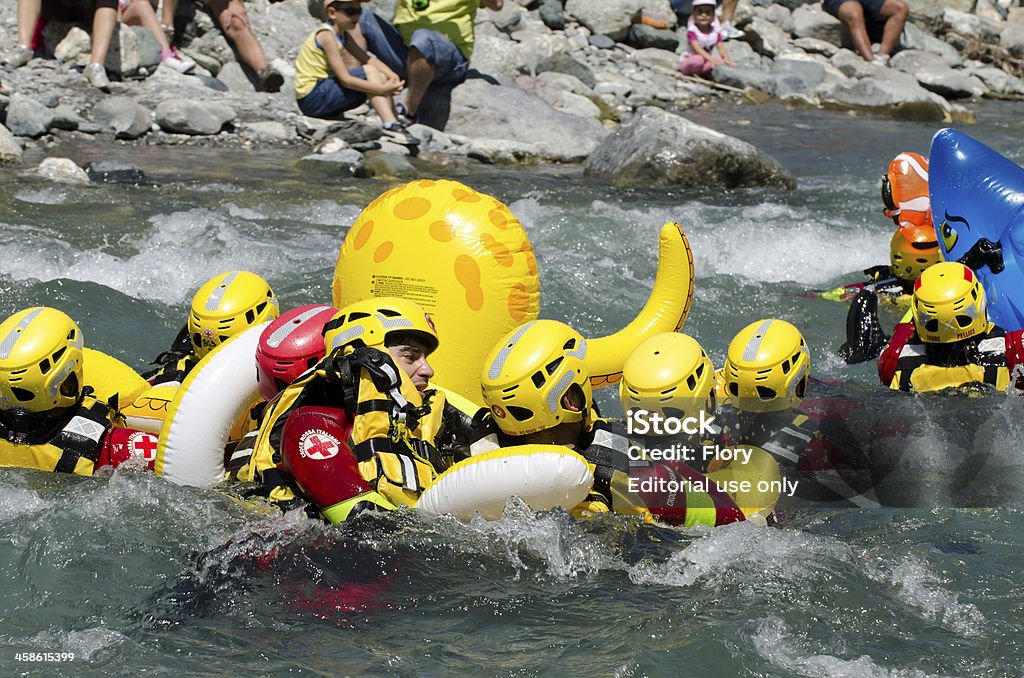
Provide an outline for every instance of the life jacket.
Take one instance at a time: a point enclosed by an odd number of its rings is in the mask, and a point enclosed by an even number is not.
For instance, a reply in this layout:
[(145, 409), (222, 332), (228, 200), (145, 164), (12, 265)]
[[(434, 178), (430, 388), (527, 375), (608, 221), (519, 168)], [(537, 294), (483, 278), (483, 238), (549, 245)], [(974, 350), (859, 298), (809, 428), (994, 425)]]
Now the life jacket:
[[(180, 385), (192, 369), (198, 364), (199, 360), (193, 353), (182, 356), (176, 356), (155, 370), (148, 372), (143, 375), (152, 386), (168, 384)], [(169, 355), (165, 353), (160, 356)]]
[(895, 334), (879, 361), (880, 379), (893, 390), (925, 392), (965, 386), (973, 383), (986, 384), (1002, 392), (1015, 380), (1019, 386), (1022, 380), (1019, 375), (1013, 376), (1021, 358), (1021, 331), (1006, 333), (1002, 328), (996, 327), (984, 336), (950, 344), (929, 344), (922, 342), (910, 324), (909, 328), (902, 326), (903, 331)]
[(353, 427), (349, 444), (359, 463), (360, 473), (372, 488), (396, 505), (414, 506), (423, 491), (433, 483), (436, 471), (430, 459), (440, 457), (433, 443), (443, 422), (445, 400), (443, 394), (432, 391), (425, 392), (425, 402), (403, 371), (396, 366), (387, 352), (371, 348), (358, 348), (344, 356), (327, 358), (287, 387), (269, 404), (255, 439), (251, 436), (239, 445), (252, 443), (251, 457), (243, 461), (244, 449), (237, 449), (230, 462), (239, 481), (259, 481), (261, 487), (255, 493), (280, 503), (287, 503), (299, 496), (299, 490), (282, 468), (281, 435), (289, 415), (301, 406), (342, 407), (353, 415)]
[(824, 430), (824, 420), (813, 418), (803, 411), (786, 411), (753, 415), (737, 412), (734, 408), (726, 407), (723, 411), (723, 419), (729, 420), (721, 442), (727, 446), (749, 445), (759, 447), (774, 456), (783, 475), (796, 481), (795, 497), (814, 502), (843, 502), (864, 508), (878, 506), (878, 502), (870, 496), (864, 496), (870, 489), (870, 471), (868, 461), (862, 458), (854, 440), (832, 440), (842, 437), (841, 432), (832, 432), (828, 436)]
[(27, 438), (12, 430), (0, 419), (0, 466), (31, 468), (54, 472), (91, 476), (96, 468), (106, 434), (115, 423), (123, 425), (123, 421), (115, 409), (86, 393), (74, 411), (62, 426), (51, 435), (47, 435), (45, 440), (33, 441), (31, 436)]

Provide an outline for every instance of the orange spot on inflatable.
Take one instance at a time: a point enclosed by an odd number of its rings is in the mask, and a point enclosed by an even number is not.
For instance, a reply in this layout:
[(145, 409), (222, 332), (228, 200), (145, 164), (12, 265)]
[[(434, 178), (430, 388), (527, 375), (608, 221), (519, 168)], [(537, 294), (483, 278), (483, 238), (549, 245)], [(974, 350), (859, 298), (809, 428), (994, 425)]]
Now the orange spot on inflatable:
[(467, 306), (474, 311), (478, 311), (482, 308), (484, 299), (483, 291), (480, 286), (481, 274), (478, 264), (468, 255), (460, 255), (455, 259), (454, 268), (457, 281), (465, 290)]
[(374, 253), (373, 258), (376, 263), (380, 263), (389, 257), (394, 248), (393, 242), (387, 241), (378, 246)]
[(354, 237), (353, 246), (355, 250), (360, 250), (369, 240), (372, 234), (374, 224), (373, 220), (367, 220), (360, 225)]
[(518, 283), (509, 291), (508, 304), (508, 309), (509, 315), (515, 323), (520, 323), (524, 322), (529, 318), (530, 300), (530, 296), (525, 285)]
[(454, 236), (453, 230), (450, 224), (443, 220), (439, 220), (432, 223), (429, 227), (429, 235), (435, 240), (443, 243), (450, 242)]
[(497, 240), (490, 234), (483, 234), (482, 241), (484, 246), (494, 257), (497, 262), (504, 267), (510, 267), (514, 264), (512, 254), (508, 248)]
[(525, 241), (519, 251), (526, 255), (526, 263), (528, 272), (532, 276), (537, 276), (538, 272), (535, 255), (529, 242)]
[(497, 208), (490, 211), (488, 214), (489, 219), (492, 224), (497, 227), (503, 229), (507, 228), (511, 220), (506, 209), (499, 209)]
[(410, 197), (399, 202), (394, 208), (394, 214), (398, 219), (405, 220), (415, 220), (421, 218), (430, 211), (432, 205), (430, 201), (421, 197)]
[(481, 201), (481, 195), (474, 191), (465, 190), (460, 188), (457, 188), (452, 191), (452, 197), (458, 202), (466, 202), (473, 203)]

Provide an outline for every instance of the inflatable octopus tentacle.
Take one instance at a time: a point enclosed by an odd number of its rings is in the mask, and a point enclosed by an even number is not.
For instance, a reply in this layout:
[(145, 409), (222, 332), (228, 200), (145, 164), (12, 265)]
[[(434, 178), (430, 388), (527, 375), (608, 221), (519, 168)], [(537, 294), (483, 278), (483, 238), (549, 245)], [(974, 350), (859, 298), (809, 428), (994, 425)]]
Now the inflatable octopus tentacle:
[(128, 406), (138, 397), (150, 388), (149, 384), (131, 367), (117, 359), (100, 351), (86, 347), (83, 350), (83, 371), (84, 383), (92, 387), (94, 397), (107, 403), (112, 397), (116, 396), (118, 410)]
[(259, 398), (258, 383), (256, 378), (255, 355), (261, 333), (269, 322), (252, 327), (216, 347), (193, 368), (179, 388), (169, 408), (161, 429), (154, 472), (177, 484), (201, 487), (210, 487), (224, 480), (224, 448), (234, 424)]
[(690, 311), (694, 289), (694, 267), (692, 250), (680, 224), (669, 222), (662, 227), (659, 240), (659, 264), (652, 290), (642, 310), (626, 327), (611, 335), (588, 340), (589, 346), (586, 361), (590, 369), (592, 384), (595, 388), (616, 383), (620, 380), (622, 367), (630, 352), (641, 342), (649, 337), (662, 332), (680, 331)]

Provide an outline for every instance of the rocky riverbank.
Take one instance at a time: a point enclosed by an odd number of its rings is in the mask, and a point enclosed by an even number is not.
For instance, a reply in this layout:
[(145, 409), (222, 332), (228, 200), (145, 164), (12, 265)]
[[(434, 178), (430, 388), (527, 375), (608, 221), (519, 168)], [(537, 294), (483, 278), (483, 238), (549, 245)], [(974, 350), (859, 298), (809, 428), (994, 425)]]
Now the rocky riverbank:
[[(159, 66), (159, 45), (143, 28), (121, 26), (106, 67), (116, 78), (109, 95), (89, 87), (79, 71), (90, 51), (86, 32), (52, 22), (45, 33), (47, 58), (36, 58), (20, 69), (3, 68), (0, 80), (15, 93), (0, 99), (0, 162), (22, 164), (24, 148), (41, 145), (49, 159), (37, 171), (57, 180), (78, 181), (138, 177), (137, 173), (93, 170), (90, 174), (58, 161), (62, 141), (87, 137), (150, 145), (188, 144), (309, 150), (305, 163), (344, 175), (415, 176), (426, 170), (408, 156), (443, 165), (457, 155), (483, 163), (584, 162), (587, 174), (616, 185), (793, 186), (788, 172), (754, 147), (685, 120), (685, 110), (724, 96), (859, 111), (870, 115), (963, 123), (971, 121), (970, 100), (1024, 97), (1024, 8), (1019, 0), (909, 0), (912, 14), (903, 37), (904, 50), (893, 56), (887, 67), (868, 63), (841, 45), (840, 24), (812, 0), (740, 0), (735, 22), (745, 36), (728, 44), (736, 66), (715, 68), (712, 83), (680, 76), (675, 67), (686, 37), (665, 0), (507, 0), (501, 12), (479, 11), (473, 77), (450, 93), (450, 108), (438, 97), (420, 115), (436, 127), (412, 126), (419, 145), (405, 146), (383, 136), (371, 113), (356, 110), (349, 120), (333, 122), (302, 117), (295, 104), (291, 84), (295, 52), (316, 23), (317, 1), (247, 2), (251, 24), (269, 58), (288, 80), (280, 93), (260, 93), (210, 18), (182, 0), (187, 26), (182, 49), (200, 64), (193, 76)], [(0, 44), (9, 49), (16, 42), (15, 3), (0, 7)], [(392, 2), (374, 0), (368, 7), (389, 18)]]

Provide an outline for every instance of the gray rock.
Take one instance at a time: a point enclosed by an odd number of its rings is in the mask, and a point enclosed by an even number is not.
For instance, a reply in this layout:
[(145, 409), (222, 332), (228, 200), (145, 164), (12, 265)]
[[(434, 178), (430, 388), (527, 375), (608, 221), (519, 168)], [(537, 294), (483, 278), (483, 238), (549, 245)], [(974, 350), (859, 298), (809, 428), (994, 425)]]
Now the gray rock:
[(298, 118), (296, 126), (299, 135), (310, 139), (317, 143), (334, 134), (351, 145), (377, 140), (382, 134), (381, 128), (357, 119), (346, 119), (335, 121), (304, 117)]
[(944, 7), (951, 7), (955, 5), (963, 11), (970, 11), (969, 3), (959, 0), (950, 0), (947, 2), (938, 2), (935, 0), (906, 0), (909, 7), (911, 17), (930, 21), (941, 18)]
[(1024, 95), (1024, 83), (1021, 79), (1006, 73), (1002, 70), (991, 66), (970, 69), (970, 74), (982, 80), (988, 89), (990, 96), (1016, 98)]
[(776, 26), (763, 19), (756, 17), (745, 26), (746, 36), (745, 40), (751, 44), (755, 51), (769, 57), (774, 57), (790, 49), (788, 34)]
[(658, 29), (647, 25), (635, 24), (629, 28), (627, 43), (639, 49), (652, 48), (674, 52), (679, 46), (680, 42), (675, 32), (667, 29)]
[(649, 48), (645, 49), (639, 49), (631, 56), (631, 60), (638, 64), (665, 69), (672, 72), (676, 72), (678, 68), (679, 56), (672, 52), (660, 49)]
[(749, 43), (737, 40), (733, 40), (728, 42), (728, 48), (730, 56), (736, 65), (759, 69), (767, 68), (770, 64), (771, 60), (758, 54)]
[(550, 71), (567, 74), (575, 77), (581, 81), (588, 87), (592, 89), (597, 83), (596, 77), (590, 68), (576, 60), (571, 55), (560, 53), (551, 56), (540, 61), (537, 66), (537, 73), (539, 74)]
[(1007, 49), (1012, 56), (1019, 57), (1024, 56), (1024, 22), (1008, 22), (1002, 30), (1000, 34), (999, 42), (1001, 46)]
[(599, 49), (608, 50), (613, 49), (616, 44), (614, 39), (607, 35), (603, 34), (594, 34), (589, 37), (588, 41), (590, 45)]
[(282, 141), (287, 140), (290, 136), (289, 130), (283, 123), (276, 121), (259, 121), (246, 124), (245, 128), (256, 136), (256, 138), (273, 141)]
[(68, 158), (49, 157), (44, 159), (37, 168), (36, 172), (39, 176), (58, 183), (84, 185), (90, 183), (90, 178), (86, 171)]
[(229, 91), (250, 93), (256, 91), (254, 84), (249, 78), (242, 66), (236, 61), (232, 60), (223, 64), (217, 74), (217, 79), (227, 87)]
[(773, 3), (765, 7), (755, 7), (752, 14), (776, 26), (785, 32), (790, 34), (794, 32), (795, 26), (791, 10), (781, 4)]
[(605, 132), (597, 120), (583, 118), (556, 110), (540, 98), (516, 87), (492, 85), (481, 79), (471, 79), (453, 90), (451, 114), (446, 131), (450, 134), (460, 134), (477, 139), (494, 139), (512, 141), (527, 145), (535, 158), (559, 161), (579, 161), (591, 152)]
[(101, 100), (92, 110), (92, 120), (102, 127), (114, 131), (115, 138), (126, 139), (135, 139), (141, 137), (149, 131), (152, 123), (152, 115), (149, 110), (127, 97), (112, 97)]
[(968, 37), (987, 40), (999, 35), (999, 27), (975, 15), (947, 7), (942, 13), (942, 20), (954, 31)]
[(420, 150), (428, 152), (445, 152), (452, 148), (453, 143), (447, 135), (440, 131), (425, 125), (415, 124), (408, 128), (409, 134), (420, 141)]
[(143, 27), (133, 26), (129, 29), (134, 33), (136, 43), (135, 47), (137, 51), (137, 65), (139, 69), (147, 69), (150, 73), (160, 64), (160, 60), (162, 49), (159, 43), (150, 31)]
[(122, 184), (138, 185), (148, 183), (146, 175), (142, 169), (132, 164), (115, 161), (100, 161), (87, 164), (85, 170), (91, 180), (99, 183)]
[(43, 93), (38, 99), (41, 104), (47, 108), (54, 109), (60, 104), (60, 100), (59, 96), (53, 93)]
[(71, 28), (61, 41), (57, 44), (54, 50), (54, 57), (59, 61), (65, 63), (74, 64), (79, 63), (80, 58), (85, 58), (87, 61), (91, 48), (91, 39), (88, 33), (81, 28), (76, 26)]
[(354, 149), (346, 149), (332, 153), (307, 155), (300, 159), (298, 164), (302, 168), (328, 172), (332, 174), (340, 174), (348, 176), (362, 176), (365, 172), (365, 160), (362, 153)]
[(537, 75), (538, 79), (548, 82), (561, 89), (577, 94), (585, 96), (592, 94), (592, 88), (576, 77), (572, 75), (555, 71), (547, 71)]
[(595, 34), (605, 34), (616, 40), (622, 40), (626, 37), (633, 18), (643, 7), (643, 2), (639, 0), (567, 0), (564, 11)]
[(826, 41), (818, 38), (805, 37), (799, 38), (793, 41), (794, 46), (799, 48), (810, 54), (820, 54), (827, 58), (833, 56), (839, 49), (838, 45)]
[(226, 105), (216, 103), (182, 99), (174, 99), (162, 102), (156, 107), (155, 114), (156, 121), (164, 131), (168, 132), (193, 135), (210, 135), (218, 133), (237, 116), (235, 111)]
[(974, 10), (973, 12), (983, 20), (997, 25), (1002, 23), (1006, 17), (1006, 10), (1000, 7), (989, 0), (977, 0)]
[(948, 99), (953, 99), (984, 95), (987, 90), (983, 82), (960, 71), (951, 69), (939, 55), (917, 50), (905, 50), (893, 56), (890, 62), (891, 66), (914, 76), (923, 87)]
[(23, 161), (23, 151), (16, 139), (4, 125), (0, 125), (0, 164), (21, 164)]
[(565, 27), (565, 17), (563, 11), (563, 6), (561, 0), (543, 0), (539, 8), (539, 15), (545, 26), (553, 30), (563, 30)]
[(643, 107), (633, 118), (610, 135), (591, 155), (584, 165), (585, 175), (619, 186), (721, 187), (726, 188), (760, 186), (793, 189), (796, 183), (794, 177), (774, 160), (750, 144), (696, 124), (684, 118), (653, 107)]
[(15, 93), (10, 99), (7, 110), (6, 127), (13, 135), (34, 138), (38, 138), (47, 132), (51, 127), (54, 115), (52, 111), (34, 99)]
[(890, 114), (896, 117), (907, 118), (924, 121), (939, 121), (944, 120), (949, 111), (949, 104), (945, 100), (921, 87), (913, 76), (891, 71), (884, 77), (873, 77), (834, 83), (825, 91), (818, 90), (823, 103), (850, 108)]
[(523, 13), (513, 2), (504, 3), (501, 10), (495, 11), (485, 8), (480, 10), (477, 15), (477, 24), (490, 23), (500, 32), (508, 34), (513, 32), (519, 29), (522, 23)]
[[(507, 39), (488, 36), (478, 36), (471, 60), (471, 67), (481, 72), (498, 77), (513, 78), (520, 73), (528, 70), (528, 66), (521, 48), (518, 44)], [(530, 55), (536, 64), (538, 55), (532, 52)]]
[(588, 98), (569, 91), (563, 91), (561, 95), (560, 99), (557, 103), (553, 104), (556, 109), (579, 117), (599, 119), (601, 115), (601, 109)]
[(794, 26), (792, 33), (798, 37), (805, 38), (817, 38), (837, 45), (841, 44), (841, 22), (824, 11), (819, 3), (803, 5), (794, 10), (792, 16)]
[(419, 172), (409, 161), (406, 157), (398, 154), (382, 151), (368, 151), (365, 155), (365, 169), (368, 176), (375, 177), (398, 178), (410, 178), (418, 176)]
[(867, 62), (859, 55), (847, 49), (843, 48), (829, 59), (830, 64), (836, 68), (848, 77), (857, 79), (877, 76), (881, 71), (881, 67), (872, 63)]
[(77, 130), (85, 121), (74, 108), (66, 104), (60, 104), (53, 111), (53, 118), (52, 127), (57, 129), (68, 130)]
[(949, 67), (959, 67), (963, 61), (958, 51), (950, 44), (931, 35), (909, 21), (905, 26), (902, 43), (906, 48), (925, 51), (939, 55)]
[(820, 85), (826, 79), (826, 70), (823, 65), (815, 61), (790, 59), (777, 59), (772, 66), (771, 72), (775, 79), (775, 89), (773, 93), (776, 97), (785, 98), (794, 95), (804, 95)]
[(720, 65), (711, 71), (713, 81), (742, 89), (750, 88), (771, 94), (776, 91), (776, 79), (772, 74), (761, 69), (742, 66), (734, 66)]

